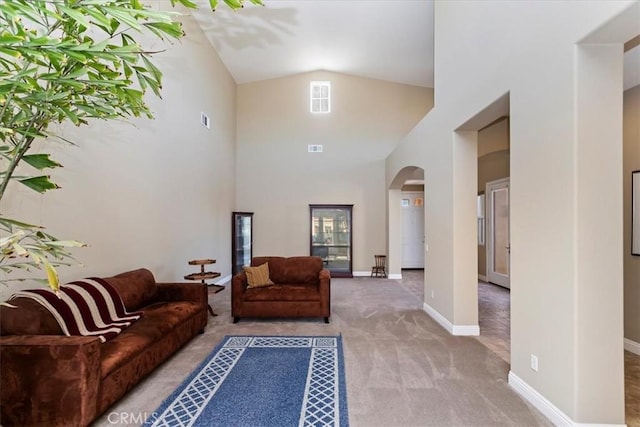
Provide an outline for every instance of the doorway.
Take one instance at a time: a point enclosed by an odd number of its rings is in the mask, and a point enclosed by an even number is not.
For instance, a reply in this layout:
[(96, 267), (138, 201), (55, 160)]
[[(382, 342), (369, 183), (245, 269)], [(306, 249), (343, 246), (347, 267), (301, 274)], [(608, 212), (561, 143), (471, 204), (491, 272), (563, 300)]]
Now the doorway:
[(502, 286), (506, 288), (510, 288), (510, 230), (509, 224), (510, 220), (509, 203), (510, 197), (509, 178), (488, 182), (486, 188), (487, 246), (487, 277), (489, 282)]
[(424, 191), (403, 191), (401, 200), (402, 214), (402, 269), (424, 269), (424, 245), (425, 241), (424, 228)]
[[(504, 217), (509, 217), (509, 187), (511, 170), (510, 165), (510, 123), (509, 116), (505, 115), (478, 130), (478, 213), (478, 319), (480, 330), (478, 340), (508, 363), (510, 363), (511, 345), (511, 305), (510, 280), (502, 281), (506, 266), (510, 267), (509, 259), (504, 260), (504, 255), (509, 256), (507, 244), (495, 245), (505, 235), (509, 236), (509, 221), (506, 219), (506, 231), (503, 222)], [(496, 247), (503, 247), (503, 252), (495, 256)], [(500, 211), (500, 215), (496, 215), (496, 211)], [(506, 198), (506, 213), (504, 204)], [(496, 279), (496, 270), (499, 275)]]

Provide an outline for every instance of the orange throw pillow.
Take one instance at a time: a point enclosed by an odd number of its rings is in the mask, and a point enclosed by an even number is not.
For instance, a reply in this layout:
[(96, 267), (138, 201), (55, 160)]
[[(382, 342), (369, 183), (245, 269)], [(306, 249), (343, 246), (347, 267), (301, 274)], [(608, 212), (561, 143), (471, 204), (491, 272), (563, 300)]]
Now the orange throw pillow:
[(253, 267), (244, 266), (243, 268), (246, 273), (247, 277), (248, 284), (248, 288), (253, 288), (270, 286), (274, 284), (269, 277), (269, 270), (268, 263), (265, 263), (259, 266)]

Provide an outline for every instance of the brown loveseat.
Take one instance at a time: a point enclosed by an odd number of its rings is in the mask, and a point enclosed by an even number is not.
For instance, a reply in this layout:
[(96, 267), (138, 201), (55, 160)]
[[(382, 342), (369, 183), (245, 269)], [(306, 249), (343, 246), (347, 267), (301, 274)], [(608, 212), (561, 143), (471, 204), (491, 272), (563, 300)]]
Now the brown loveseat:
[(0, 423), (4, 426), (85, 426), (89, 424), (155, 368), (198, 333), (203, 331), (207, 323), (207, 292), (203, 284), (185, 283), (156, 283), (152, 273), (144, 268), (105, 279), (118, 291), (128, 311), (143, 311), (142, 317), (114, 338), (103, 343), (97, 337), (81, 336), (65, 336), (52, 315), (35, 301), (27, 298), (18, 298), (10, 302), (18, 308), (0, 307), (0, 360), (1, 396)]
[(242, 272), (234, 276), (232, 280), (232, 314), (235, 324), (242, 317), (323, 317), (328, 324), (330, 315), (330, 272), (323, 268), (323, 262), (320, 257), (312, 256), (300, 256), (298, 257), (254, 257), (250, 263), (253, 267), (268, 263), (270, 280), (275, 283), (270, 286), (254, 288), (248, 288), (246, 272)]

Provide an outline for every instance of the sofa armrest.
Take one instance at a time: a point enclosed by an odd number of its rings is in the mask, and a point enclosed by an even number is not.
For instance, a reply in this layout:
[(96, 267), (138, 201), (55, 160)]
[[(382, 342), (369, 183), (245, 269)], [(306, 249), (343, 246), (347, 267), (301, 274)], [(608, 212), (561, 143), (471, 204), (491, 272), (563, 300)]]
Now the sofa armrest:
[(86, 426), (97, 416), (96, 409), (100, 380), (100, 341), (97, 337), (46, 335), (10, 335), (0, 337), (0, 376), (2, 380), (0, 395), (0, 421), (1, 425), (67, 426), (71, 425)]
[(327, 295), (327, 301), (330, 301), (330, 286), (331, 278), (330, 271), (325, 268), (320, 271), (319, 275), (319, 279), (318, 288), (321, 295)]
[(245, 272), (241, 272), (233, 276), (232, 281), (232, 293), (231, 297), (232, 301), (232, 315), (235, 319), (242, 310), (241, 309), (243, 302), (243, 295), (248, 285), (247, 281), (247, 277)]
[(232, 296), (240, 295), (247, 289), (248, 285), (248, 281), (247, 276), (245, 272), (241, 272), (233, 276), (232, 281)]
[(208, 294), (207, 287), (201, 283), (157, 283), (158, 293), (158, 301), (191, 301), (200, 303), (206, 307), (208, 303)]
[(326, 284), (330, 284), (331, 275), (329, 270), (325, 268), (324, 268), (320, 271), (319, 276), (320, 283), (321, 282), (326, 282)]

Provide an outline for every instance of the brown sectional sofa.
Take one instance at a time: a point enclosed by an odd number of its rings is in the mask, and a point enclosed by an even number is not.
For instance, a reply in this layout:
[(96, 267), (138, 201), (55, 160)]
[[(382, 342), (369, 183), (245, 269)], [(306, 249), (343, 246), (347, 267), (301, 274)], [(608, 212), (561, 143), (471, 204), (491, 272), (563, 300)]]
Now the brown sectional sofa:
[(278, 317), (282, 318), (291, 317), (323, 317), (327, 324), (331, 315), (330, 272), (324, 268), (322, 258), (315, 256), (301, 256), (297, 257), (253, 257), (250, 266), (258, 266), (268, 262), (270, 279), (275, 283), (271, 286), (255, 288), (248, 288), (246, 272), (242, 272), (234, 276), (232, 280), (232, 314), (235, 324), (242, 317), (258, 318), (263, 317)]
[(104, 279), (118, 290), (128, 311), (143, 311), (143, 316), (113, 339), (102, 344), (97, 337), (79, 336), (65, 336), (52, 315), (35, 301), (25, 298), (19, 298), (10, 302), (18, 308), (0, 307), (0, 375), (1, 381), (0, 424), (4, 426), (87, 426), (154, 369), (197, 334), (203, 332), (208, 320), (207, 305), (207, 290), (202, 284), (186, 283), (157, 283), (149, 270), (139, 269)]

